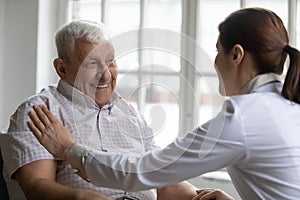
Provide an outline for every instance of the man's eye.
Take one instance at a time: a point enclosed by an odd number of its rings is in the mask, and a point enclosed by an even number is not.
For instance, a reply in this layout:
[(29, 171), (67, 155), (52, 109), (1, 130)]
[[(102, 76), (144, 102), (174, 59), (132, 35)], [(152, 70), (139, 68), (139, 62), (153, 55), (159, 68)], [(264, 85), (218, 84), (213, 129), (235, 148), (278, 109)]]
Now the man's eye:
[(84, 64), (85, 68), (89, 69), (93, 69), (98, 67), (97, 62), (91, 62), (87, 63), (85, 66)]
[(113, 64), (114, 64), (115, 60), (116, 59), (111, 59), (107, 61), (106, 60), (106, 65), (109, 66)]

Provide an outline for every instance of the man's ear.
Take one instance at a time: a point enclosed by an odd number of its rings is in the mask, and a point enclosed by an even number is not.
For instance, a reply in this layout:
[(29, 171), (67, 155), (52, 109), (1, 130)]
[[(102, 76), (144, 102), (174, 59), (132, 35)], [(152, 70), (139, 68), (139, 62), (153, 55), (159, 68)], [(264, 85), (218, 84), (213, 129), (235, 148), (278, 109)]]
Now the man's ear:
[(56, 58), (55, 60), (54, 58), (53, 64), (55, 69), (57, 73), (61, 79), (64, 79), (66, 74), (65, 69), (64, 61), (60, 58)]
[(231, 53), (231, 59), (233, 63), (237, 66), (241, 63), (244, 57), (244, 52), (245, 54), (243, 47), (239, 44), (237, 44), (233, 46)]

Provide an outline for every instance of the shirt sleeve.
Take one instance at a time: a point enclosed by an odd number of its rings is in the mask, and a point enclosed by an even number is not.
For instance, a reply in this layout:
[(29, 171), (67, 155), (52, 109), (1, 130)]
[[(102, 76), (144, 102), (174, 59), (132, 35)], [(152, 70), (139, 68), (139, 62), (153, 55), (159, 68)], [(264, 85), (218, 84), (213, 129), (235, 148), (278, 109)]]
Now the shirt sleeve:
[(113, 154), (96, 151), (90, 152), (85, 161), (84, 166), (85, 172), (92, 183), (99, 186), (122, 189), (128, 191), (135, 191), (166, 186), (200, 175), (207, 172), (216, 170), (236, 163), (245, 156), (246, 152), (243, 125), (242, 127), (240, 112), (238, 105), (232, 100), (227, 100), (224, 104), (222, 110), (216, 117), (200, 127), (188, 133), (185, 137), (176, 139), (175, 141), (163, 149), (149, 152), (139, 157), (135, 155), (125, 154)]
[(30, 119), (27, 113), (32, 110), (32, 106), (41, 104), (48, 105), (48, 98), (41, 96), (39, 97), (35, 97), (27, 100), (19, 106), (15, 113), (11, 116), (10, 120), (10, 124), (7, 133), (1, 134), (1, 139), (0, 139), (2, 155), (3, 155), (5, 174), (11, 178), (16, 171), (21, 167), (27, 164), (37, 160), (46, 159), (55, 159), (38, 141), (33, 134), (28, 128), (27, 123)]

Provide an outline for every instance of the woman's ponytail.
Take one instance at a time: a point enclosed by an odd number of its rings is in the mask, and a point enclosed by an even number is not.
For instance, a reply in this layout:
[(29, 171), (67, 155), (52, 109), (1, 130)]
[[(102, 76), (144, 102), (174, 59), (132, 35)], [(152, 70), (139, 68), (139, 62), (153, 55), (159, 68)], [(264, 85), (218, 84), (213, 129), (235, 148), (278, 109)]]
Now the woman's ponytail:
[(286, 45), (283, 49), (283, 51), (287, 53), (289, 55), (290, 61), (289, 67), (286, 75), (283, 87), (282, 94), (284, 97), (288, 99), (297, 103), (300, 103), (300, 56), (300, 52), (296, 49), (288, 45)]

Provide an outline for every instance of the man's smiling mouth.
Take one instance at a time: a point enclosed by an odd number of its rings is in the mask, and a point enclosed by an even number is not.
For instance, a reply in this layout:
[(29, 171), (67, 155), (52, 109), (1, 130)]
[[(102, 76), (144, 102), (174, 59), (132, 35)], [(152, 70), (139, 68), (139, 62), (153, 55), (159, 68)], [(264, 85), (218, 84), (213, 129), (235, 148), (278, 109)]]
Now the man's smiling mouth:
[(108, 87), (108, 84), (103, 84), (99, 85), (96, 85), (96, 88), (104, 88)]
[(98, 89), (100, 89), (107, 88), (111, 82), (110, 80), (109, 82), (101, 84), (98, 84), (94, 86)]

